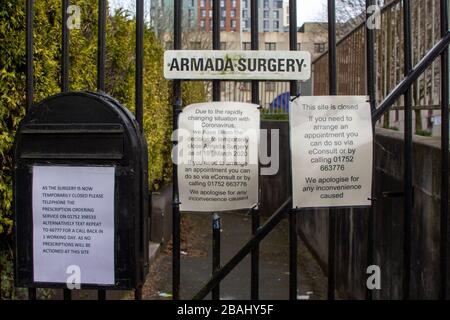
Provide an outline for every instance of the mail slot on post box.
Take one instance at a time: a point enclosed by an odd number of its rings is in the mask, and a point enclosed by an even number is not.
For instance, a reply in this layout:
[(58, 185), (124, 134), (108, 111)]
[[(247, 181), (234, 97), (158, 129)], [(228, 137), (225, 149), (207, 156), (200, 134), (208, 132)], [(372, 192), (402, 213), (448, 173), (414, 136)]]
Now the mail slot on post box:
[(146, 142), (134, 118), (129, 111), (109, 96), (97, 93), (80, 92), (62, 94), (52, 97), (33, 107), (23, 120), (17, 133), (15, 145), (14, 182), (16, 260), (16, 286), (21, 287), (44, 287), (65, 288), (67, 284), (80, 284), (83, 289), (131, 289), (142, 285), (148, 269), (148, 159)]

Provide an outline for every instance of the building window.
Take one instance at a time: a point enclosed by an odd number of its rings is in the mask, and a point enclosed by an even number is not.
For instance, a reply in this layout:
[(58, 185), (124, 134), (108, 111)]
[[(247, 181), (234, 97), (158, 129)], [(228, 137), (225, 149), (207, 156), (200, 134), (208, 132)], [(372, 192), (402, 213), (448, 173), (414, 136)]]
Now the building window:
[(248, 10), (244, 10), (242, 11), (243, 17), (244, 18), (248, 18)]
[(201, 11), (201, 17), (204, 17), (202, 18), (206, 17), (206, 11), (207, 10), (203, 9)]
[(232, 8), (236, 8), (236, 0), (232, 0), (231, 3)]
[(270, 8), (269, 7), (269, 0), (264, 0), (264, 6), (262, 6), (266, 9)]
[(221, 12), (221, 16), (224, 18), (226, 18), (226, 10), (222, 10)]
[(247, 9), (248, 7), (248, 0), (244, 0), (242, 1), (243, 7), (243, 8)]
[(264, 31), (268, 31), (270, 26), (269, 25), (269, 20), (265, 20), (264, 19), (263, 24)]
[(225, 6), (225, 1), (223, 0), (220, 1), (220, 5), (223, 9)]
[(236, 16), (236, 10), (234, 9), (230, 11), (230, 16), (233, 18), (237, 17)]
[(250, 20), (244, 20), (244, 28), (248, 29), (250, 24), (249, 21)]
[(201, 19), (203, 20), (200, 20), (200, 26), (202, 30), (205, 30), (205, 20)]
[(273, 10), (273, 15), (274, 19), (279, 19), (280, 15), (279, 13), (281, 13), (277, 10), (275, 10), (274, 12)]
[(231, 20), (231, 28), (236, 28), (236, 20)]
[(264, 10), (263, 15), (263, 16), (265, 19), (269, 19), (269, 10)]
[(225, 20), (223, 19), (221, 19), (220, 23), (220, 27), (223, 28), (225, 28)]
[(213, 14), (211, 9), (210, 11), (209, 9), (209, 17), (211, 18)]
[(279, 21), (274, 21), (273, 24), (274, 29), (277, 30), (279, 29)]
[(315, 49), (315, 53), (321, 53), (325, 52), (325, 43), (315, 43), (314, 45)]
[(200, 3), (200, 7), (203, 8), (206, 6), (205, 0), (201, 0)]
[(274, 42), (266, 42), (265, 45), (265, 50), (271, 51), (275, 51), (276, 49), (276, 43)]

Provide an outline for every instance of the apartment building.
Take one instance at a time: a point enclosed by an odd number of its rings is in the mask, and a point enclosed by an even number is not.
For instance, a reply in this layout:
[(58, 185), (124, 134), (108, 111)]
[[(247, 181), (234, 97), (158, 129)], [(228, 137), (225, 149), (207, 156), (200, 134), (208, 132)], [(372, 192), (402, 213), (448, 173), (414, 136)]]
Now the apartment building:
[[(259, 3), (258, 13), (259, 17), (259, 28), (260, 32), (280, 32), (285, 31), (286, 26), (284, 25), (285, 19), (285, 13), (287, 2), (283, 0), (260, 0)], [(250, 10), (251, 0), (241, 0), (242, 12), (242, 28), (244, 32), (249, 32), (251, 24), (251, 14)]]
[[(241, 17), (240, 13), (241, 7), (241, 0), (220, 0), (220, 27), (221, 31), (230, 32), (239, 32), (241, 25)], [(212, 31), (213, 4), (213, 0), (198, 0), (197, 25), (198, 31), (203, 31), (208, 32)]]

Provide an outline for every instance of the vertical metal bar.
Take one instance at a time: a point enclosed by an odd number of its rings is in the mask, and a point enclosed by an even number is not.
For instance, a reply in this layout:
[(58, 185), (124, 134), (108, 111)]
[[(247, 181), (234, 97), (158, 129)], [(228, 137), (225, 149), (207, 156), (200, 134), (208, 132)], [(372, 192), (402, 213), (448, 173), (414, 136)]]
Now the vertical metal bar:
[(62, 0), (62, 48), (61, 71), (62, 71), (61, 78), (61, 88), (62, 92), (67, 92), (69, 89), (69, 33), (67, 25), (68, 17), (67, 11), (69, 4), (69, 0)]
[[(33, 63), (34, 59), (34, 43), (33, 39), (34, 25), (34, 0), (27, 0), (26, 5), (26, 59), (27, 63), (26, 68), (27, 68), (26, 75), (26, 108), (28, 112), (31, 108), (33, 103), (34, 93), (34, 81), (33, 77), (34, 69)], [(36, 288), (28, 288), (28, 296), (29, 300), (37, 300), (37, 292)]]
[(34, 0), (27, 0), (26, 6), (26, 59), (27, 63), (26, 84), (26, 107), (28, 111), (32, 107), (34, 96), (34, 80), (33, 76), (34, 70), (34, 42), (33, 38), (34, 26)]
[[(220, 0), (212, 0), (213, 2), (213, 15), (212, 20), (213, 18), (212, 30), (213, 46), (213, 50), (220, 50)], [(221, 97), (220, 81), (218, 80), (213, 80), (213, 101), (220, 101)]]
[[(141, 134), (144, 130), (143, 119), (143, 88), (144, 84), (143, 80), (144, 58), (144, 0), (136, 0), (136, 39), (135, 58), (136, 62), (135, 71), (135, 115)], [(145, 248), (145, 242), (148, 242), (147, 231), (148, 233), (147, 214), (144, 214), (142, 223), (143, 231), (142, 240), (143, 244), (143, 248)], [(135, 288), (135, 300), (142, 300), (142, 286), (140, 285)], [(146, 264), (148, 260), (147, 253), (144, 252), (144, 258)], [(148, 189), (143, 191), (148, 192)]]
[(144, 0), (136, 0), (136, 68), (135, 83), (136, 99), (135, 103), (136, 113), (136, 118), (140, 128), (141, 132), (143, 131), (143, 78), (144, 56)]
[[(220, 268), (221, 258), (220, 260), (221, 244), (220, 242), (221, 238), (220, 232), (221, 228), (221, 219), (218, 214), (214, 213), (212, 219), (213, 238), (212, 259), (212, 274), (214, 275)], [(220, 284), (216, 284), (218, 285), (212, 289), (212, 300), (220, 300)]]
[[(289, 213), (289, 280), (289, 300), (297, 300), (297, 282), (298, 281), (297, 258), (298, 244), (297, 239), (297, 213), (291, 210)], [(291, 52), (297, 50), (297, 0), (289, 0), (289, 44)], [(290, 81), (290, 96), (298, 96), (298, 85), (297, 81)], [(292, 184), (289, 180), (289, 194), (292, 194)], [(290, 172), (290, 180), (292, 175)]]
[(98, 300), (103, 301), (107, 300), (106, 299), (106, 290), (102, 289), (103, 290), (98, 290)]
[[(26, 5), (26, 62), (27, 60), (26, 69), (27, 67), (26, 76), (26, 110), (29, 111), (32, 107), (34, 95), (34, 81), (33, 77), (34, 69), (33, 63), (34, 59), (34, 43), (33, 39), (34, 25), (34, 0), (27, 0)], [(36, 288), (28, 288), (28, 296), (29, 300), (37, 300), (37, 292)]]
[[(177, 166), (174, 162), (173, 167), (173, 224), (172, 237), (173, 244), (172, 248), (173, 260), (172, 272), (173, 300), (180, 300), (180, 253), (181, 249), (180, 244), (180, 228), (181, 220), (178, 190), (178, 179)], [(182, 0), (174, 0), (174, 50), (180, 50), (182, 45), (181, 37), (182, 27), (181, 29), (182, 19)], [(173, 95), (174, 99), (173, 110), (173, 130), (176, 131), (178, 127), (178, 117), (182, 107), (181, 92), (182, 94), (181, 84), (181, 80), (173, 80)], [(177, 144), (174, 141), (174, 146)]]
[[(404, 153), (404, 161), (405, 165), (404, 170), (404, 227), (403, 260), (403, 299), (409, 299), (410, 297), (411, 240), (411, 218), (413, 206), (413, 192), (412, 177), (413, 173), (412, 164), (412, 150), (413, 146), (412, 137), (413, 133), (412, 122), (412, 101), (411, 90), (409, 87), (404, 96), (405, 108), (405, 123), (404, 138), (405, 142)], [(404, 44), (404, 70), (405, 76), (409, 74), (412, 69), (412, 51), (411, 18), (411, 11), (410, 0), (403, 0), (403, 22)]]
[(37, 300), (37, 289), (35, 288), (28, 288), (28, 299), (31, 300)]
[(98, 0), (98, 50), (97, 73), (97, 90), (103, 92), (105, 91), (105, 76), (106, 54), (106, 17), (107, 11), (106, 0)]
[[(337, 84), (336, 47), (336, 15), (335, 0), (328, 0), (328, 45), (329, 49), (328, 56), (329, 78), (329, 95), (337, 95)], [(329, 300), (335, 300), (335, 252), (336, 230), (336, 210), (330, 208), (329, 213), (328, 238), (328, 289), (327, 296)]]
[[(442, 120), (441, 125), (441, 143), (442, 157), (441, 161), (442, 165), (441, 182), (441, 213), (440, 230), (441, 234), (440, 239), (440, 274), (441, 274), (439, 298), (443, 300), (447, 299), (448, 265), (448, 203), (449, 199), (448, 195), (449, 185), (449, 104), (449, 52), (448, 47), (443, 52), (441, 56), (441, 116)], [(448, 0), (441, 0), (441, 36), (443, 37), (449, 32), (449, 25)]]
[[(97, 64), (97, 91), (101, 92), (105, 92), (105, 76), (106, 54), (106, 17), (107, 11), (106, 0), (98, 0), (98, 43), (97, 47), (98, 51)], [(98, 290), (98, 300), (106, 300), (106, 290), (100, 289), (102, 290)]]
[[(259, 256), (260, 248), (258, 244), (251, 252), (251, 300), (259, 300)], [(250, 6), (251, 32), (251, 50), (259, 50), (259, 37), (258, 4), (259, 0), (251, 0)], [(255, 235), (258, 230), (260, 226), (260, 215), (259, 206), (252, 210), (252, 235)], [(259, 81), (252, 81), (251, 88), (251, 98), (253, 104), (260, 104), (259, 89)]]
[(70, 289), (65, 288), (64, 290), (63, 288), (63, 299), (67, 301), (73, 300), (72, 299), (72, 293)]
[[(259, 300), (259, 258), (260, 246), (258, 245), (251, 251), (251, 300)], [(256, 234), (260, 226), (260, 214), (259, 207), (258, 207), (251, 210), (252, 218), (252, 235)]]
[(134, 300), (138, 301), (141, 300), (142, 300), (142, 286), (138, 286), (140, 287), (136, 287), (135, 290), (135, 295)]
[[(220, 0), (213, 0), (212, 15), (212, 30), (213, 46), (213, 50), (220, 50)], [(214, 229), (214, 224), (213, 227), (213, 273), (220, 269), (220, 229), (218, 230)], [(221, 82), (218, 80), (213, 80), (213, 101), (221, 101)], [(220, 286), (219, 284), (212, 290), (212, 300), (220, 300)], [(218, 222), (220, 227), (220, 216), (215, 213), (213, 218)]]
[[(62, 46), (61, 69), (61, 91), (66, 93), (69, 89), (69, 37), (67, 24), (68, 16), (67, 11), (69, 4), (69, 0), (62, 0), (62, 8), (61, 6), (62, 14)], [(71, 290), (66, 287), (63, 291), (63, 300), (71, 300), (72, 298)]]
[[(367, 76), (367, 93), (368, 93), (371, 111), (376, 110), (376, 76), (375, 53), (375, 31), (374, 26), (366, 25), (366, 54)], [(372, 202), (372, 206), (369, 208), (368, 217), (367, 249), (367, 266), (373, 265), (374, 236), (374, 202)], [(369, 7), (375, 4), (375, 0), (366, 0), (366, 22), (370, 20)], [(366, 288), (366, 299), (372, 299), (372, 291)], [(373, 193), (374, 188), (372, 186), (372, 194), (371, 198), (373, 199), (376, 197)], [(373, 122), (373, 130), (375, 130), (375, 122)], [(373, 171), (373, 178), (375, 174)], [(374, 177), (372, 180), (375, 181)]]

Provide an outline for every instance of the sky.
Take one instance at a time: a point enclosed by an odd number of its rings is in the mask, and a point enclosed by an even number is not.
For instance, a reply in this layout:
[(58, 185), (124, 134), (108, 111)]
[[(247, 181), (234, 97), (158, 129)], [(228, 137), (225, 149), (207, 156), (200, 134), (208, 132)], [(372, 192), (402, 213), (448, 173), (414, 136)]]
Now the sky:
[[(298, 26), (301, 26), (304, 22), (317, 21), (324, 21), (324, 10), (327, 0), (297, 0), (297, 12)], [(111, 7), (118, 6), (122, 6), (126, 8), (134, 8), (135, 0), (110, 0)], [(146, 6), (148, 1), (146, 0)]]
[(325, 21), (327, 16), (323, 17), (324, 13), (324, 9), (327, 2), (326, 0), (297, 0), (297, 13), (298, 25), (301, 26), (304, 22), (317, 21)]

